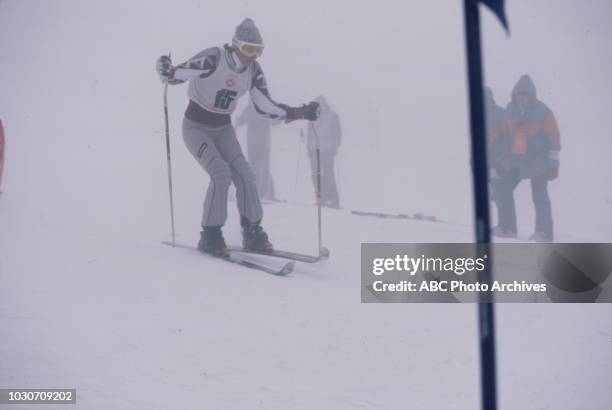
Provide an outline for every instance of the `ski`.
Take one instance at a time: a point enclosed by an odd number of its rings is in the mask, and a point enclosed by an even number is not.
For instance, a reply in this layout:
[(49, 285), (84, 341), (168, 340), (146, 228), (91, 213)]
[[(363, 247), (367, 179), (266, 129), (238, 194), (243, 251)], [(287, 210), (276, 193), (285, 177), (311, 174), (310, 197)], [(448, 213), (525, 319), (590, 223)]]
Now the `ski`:
[(295, 261), (307, 263), (315, 263), (319, 261), (324, 259), (328, 259), (330, 255), (330, 251), (324, 247), (321, 249), (320, 256), (314, 256), (288, 251), (275, 249), (269, 252), (252, 250), (246, 250), (239, 246), (228, 246), (228, 249), (233, 252), (237, 252), (250, 254), (254, 254), (268, 256), (286, 259), (289, 259)]
[[(261, 271), (278, 276), (285, 276), (291, 273), (295, 266), (295, 261), (286, 262), (281, 268), (274, 268), (255, 262), (244, 259), (237, 255), (232, 254), (226, 257), (209, 254), (201, 252), (193, 246), (177, 243), (176, 242), (175, 247), (179, 248), (192, 250), (214, 258), (220, 260), (242, 266), (252, 269)], [(161, 241), (162, 244), (172, 247), (172, 242), (166, 241)]]
[(405, 214), (400, 213), (398, 214), (391, 214), (376, 212), (372, 212), (353, 210), (350, 212), (355, 215), (362, 216), (368, 216), (380, 218), (385, 219), (402, 219), (409, 220), (426, 221), (467, 227), (472, 225), (468, 224), (462, 223), (438, 219), (436, 216), (424, 214), (423, 213)]

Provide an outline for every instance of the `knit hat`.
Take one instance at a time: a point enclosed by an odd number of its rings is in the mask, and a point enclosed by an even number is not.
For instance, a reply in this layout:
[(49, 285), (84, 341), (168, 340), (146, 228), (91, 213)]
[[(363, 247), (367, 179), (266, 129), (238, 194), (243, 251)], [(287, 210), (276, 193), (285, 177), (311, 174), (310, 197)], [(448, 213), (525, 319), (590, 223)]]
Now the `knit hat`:
[(253, 20), (249, 18), (245, 18), (236, 28), (233, 38), (233, 42), (239, 41), (244, 42), (255, 44), (259, 44), (263, 45), (263, 40), (261, 35)]

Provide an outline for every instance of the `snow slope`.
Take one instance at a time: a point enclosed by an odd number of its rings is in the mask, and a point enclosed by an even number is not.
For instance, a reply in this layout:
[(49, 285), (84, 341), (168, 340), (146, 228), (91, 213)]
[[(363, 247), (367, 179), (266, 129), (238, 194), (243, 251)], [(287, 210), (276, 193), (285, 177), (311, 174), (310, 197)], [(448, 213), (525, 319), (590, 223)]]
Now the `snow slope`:
[[(359, 301), (359, 247), (361, 241), (460, 241), (468, 239), (470, 230), (424, 222), (401, 222), (356, 217), (342, 211), (325, 211), (325, 244), (333, 250), (332, 259), (316, 265), (299, 264), (292, 276), (280, 278), (223, 263), (192, 252), (159, 245), (160, 235), (129, 222), (120, 228), (101, 217), (81, 220), (69, 216), (78, 213), (78, 205), (47, 205), (44, 213), (21, 205), (26, 202), (13, 191), (0, 202), (3, 229), (0, 236), (2, 279), (0, 314), (4, 336), (0, 344), (0, 385), (14, 387), (77, 387), (79, 409), (154, 409), (177, 408), (269, 409), (354, 408), (381, 409), (462, 409), (478, 407), (476, 331), (476, 310), (474, 305), (361, 305)], [(501, 408), (575, 409), (588, 397), (590, 409), (606, 409), (612, 337), (607, 306), (507, 305), (498, 307)], [(316, 238), (313, 231), (298, 236), (289, 228), (295, 220), (315, 220), (312, 206), (267, 205), (268, 229), (277, 243), (296, 249), (311, 250)], [(196, 235), (180, 225), (181, 241), (193, 242)], [(237, 239), (235, 223), (227, 237)]]
[[(331, 259), (316, 265), (299, 264), (292, 276), (279, 278), (226, 264), (195, 253), (159, 245), (170, 237), (160, 85), (152, 69), (155, 56), (170, 49), (183, 59), (203, 47), (202, 38), (223, 42), (239, 19), (234, 9), (242, 7), (266, 28), (269, 48), (263, 61), (276, 93), (297, 104), (327, 89), (343, 115), (350, 138), (340, 159), (345, 206), (394, 212), (426, 212), (461, 222), (470, 222), (470, 194), (465, 139), (445, 137), (465, 127), (463, 70), (444, 71), (449, 64), (462, 65), (459, 5), (443, 11), (422, 4), (422, 13), (440, 18), (431, 24), (416, 13), (390, 14), (382, 7), (356, 6), (354, 19), (342, 22), (352, 30), (337, 30), (343, 4), (322, 5), (327, 12), (271, 1), (262, 6), (247, 2), (187, 2), (169, 12), (167, 3), (140, 2), (0, 1), (0, 46), (3, 51), (0, 112), (7, 134), (7, 162), (0, 204), (0, 388), (77, 388), (78, 409), (419, 409), (473, 409), (479, 406), (476, 307), (472, 305), (360, 305), (359, 251), (361, 242), (471, 242), (471, 228), (421, 222), (369, 219), (350, 215), (348, 211), (324, 210), (324, 242), (332, 251)], [(505, 409), (608, 410), (612, 356), (612, 321), (608, 305), (505, 305), (497, 307), (500, 408)], [(277, 247), (313, 252), (316, 245), (315, 212), (304, 152), (298, 157), (298, 123), (274, 130), (274, 169), (280, 196), (298, 203), (265, 205), (265, 225)], [(338, 65), (318, 67), (319, 58), (360, 52), (359, 42), (347, 43), (357, 34), (370, 49), (385, 35), (390, 49), (428, 34), (437, 52), (420, 48), (399, 97), (385, 84), (379, 89), (368, 83), (358, 96), (351, 86), (390, 64), (376, 58), (364, 62), (363, 72)], [(208, 181), (182, 145), (178, 127), (185, 101), (184, 87), (170, 90), (173, 159), (178, 241), (192, 244), (197, 239), (202, 197)], [(581, 232), (572, 221), (560, 224), (560, 236), (573, 240), (610, 237), (605, 225)], [(382, 107), (380, 100), (408, 96), (409, 113), (420, 121), (406, 121), (405, 109)], [(377, 127), (365, 119), (379, 109), (381, 137), (373, 142), (363, 130)], [(233, 208), (225, 232), (229, 242), (239, 242), (237, 214)], [(313, 46), (311, 40), (315, 28), (330, 40)], [(437, 77), (438, 87), (420, 83), (428, 72)], [(444, 121), (430, 111), (433, 103), (446, 116)], [(407, 25), (418, 35), (400, 36)], [(385, 75), (393, 79), (403, 70), (395, 69)], [(369, 31), (356, 30), (369, 20)], [(297, 75), (305, 84), (290, 81)], [(449, 144), (440, 152), (441, 139)]]

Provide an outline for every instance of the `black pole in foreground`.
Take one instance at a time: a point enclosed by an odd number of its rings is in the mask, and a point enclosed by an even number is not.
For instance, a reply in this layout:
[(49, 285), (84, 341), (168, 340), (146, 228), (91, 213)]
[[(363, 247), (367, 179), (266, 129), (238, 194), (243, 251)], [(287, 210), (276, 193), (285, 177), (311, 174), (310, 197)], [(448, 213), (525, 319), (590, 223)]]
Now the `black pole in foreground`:
[[(466, 48), (467, 55), (470, 109), (471, 147), (471, 154), (473, 165), (473, 178), (475, 213), (475, 233), (478, 244), (490, 244), (490, 236), (488, 178), (486, 148), (482, 69), (479, 12), (477, 0), (464, 0)], [(481, 397), (483, 410), (493, 410), (497, 408), (495, 350), (494, 304), (486, 303), (478, 303), (481, 367)], [(484, 280), (491, 284), (491, 273), (490, 269)], [(492, 267), (492, 258), (489, 254), (488, 266)]]

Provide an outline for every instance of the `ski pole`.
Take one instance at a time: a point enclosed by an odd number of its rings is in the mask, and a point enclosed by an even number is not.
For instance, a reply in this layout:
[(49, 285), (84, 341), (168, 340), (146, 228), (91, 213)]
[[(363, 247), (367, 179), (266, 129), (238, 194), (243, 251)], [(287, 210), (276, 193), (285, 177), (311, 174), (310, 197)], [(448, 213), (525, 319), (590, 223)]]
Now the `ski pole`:
[(320, 157), (320, 153), (319, 136), (317, 132), (313, 122), (309, 122), (315, 135), (316, 159), (316, 200), (317, 206), (318, 228), (318, 242), (319, 256), (321, 256), (322, 244), (322, 232), (321, 209), (321, 176)]
[(164, 87), (163, 100), (164, 107), (165, 127), (166, 148), (167, 160), (168, 181), (169, 189), (170, 211), (171, 226), (172, 246), (175, 247), (175, 228), (174, 219), (173, 196), (172, 176), (171, 167), (170, 140), (169, 133), (168, 105), (167, 100), (168, 83), (167, 80)]

